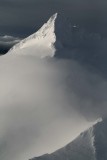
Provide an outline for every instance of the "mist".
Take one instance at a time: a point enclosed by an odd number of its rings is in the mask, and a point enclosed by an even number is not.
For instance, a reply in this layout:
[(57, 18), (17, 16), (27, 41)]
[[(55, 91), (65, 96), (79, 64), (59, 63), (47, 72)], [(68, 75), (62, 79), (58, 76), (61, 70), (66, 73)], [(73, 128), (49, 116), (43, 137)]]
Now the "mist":
[(1, 74), (0, 83), (0, 103), (1, 101), (0, 110), (0, 146), (1, 151), (0, 158), (3, 160), (27, 160), (33, 157), (46, 153), (50, 153), (72, 141), (80, 132), (86, 129), (91, 126), (93, 121), (107, 113), (106, 104), (107, 82), (100, 74), (92, 72), (82, 65), (77, 61), (70, 59), (56, 58), (58, 57), (48, 58), (43, 58), (41, 59), (35, 56), (25, 55), (14, 55), (8, 54), (1, 57), (0, 60), (0, 76)]
[(20, 42), (21, 39), (19, 37), (15, 37), (7, 35), (1, 35), (0, 38), (0, 55), (5, 54), (9, 51), (9, 49), (15, 45), (15, 44)]

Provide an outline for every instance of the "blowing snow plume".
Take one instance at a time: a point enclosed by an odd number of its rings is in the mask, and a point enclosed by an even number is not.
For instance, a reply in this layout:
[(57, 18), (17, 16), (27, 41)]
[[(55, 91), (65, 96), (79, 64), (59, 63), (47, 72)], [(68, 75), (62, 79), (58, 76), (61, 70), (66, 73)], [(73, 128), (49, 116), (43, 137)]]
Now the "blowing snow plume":
[[(6, 55), (0, 58), (0, 76), (1, 74), (0, 85), (1, 90), (0, 97), (1, 106), (0, 109), (0, 116), (1, 120), (0, 122), (1, 130), (0, 139), (1, 151), (0, 158), (3, 160), (24, 160), (44, 153), (51, 152), (60, 147), (63, 146), (77, 136), (83, 130), (90, 126), (90, 122), (85, 121), (87, 118), (91, 120), (103, 115), (107, 113), (106, 107), (107, 99), (107, 85), (106, 78), (101, 74), (101, 70), (98, 70), (97, 65), (92, 64), (90, 53), (88, 48), (95, 50), (97, 45), (103, 42), (99, 35), (88, 33), (84, 30), (73, 24), (67, 19), (64, 18), (57, 14), (54, 14), (49, 20), (40, 30), (29, 37), (23, 40), (12, 48)], [(89, 61), (86, 60), (85, 52), (89, 57)]]

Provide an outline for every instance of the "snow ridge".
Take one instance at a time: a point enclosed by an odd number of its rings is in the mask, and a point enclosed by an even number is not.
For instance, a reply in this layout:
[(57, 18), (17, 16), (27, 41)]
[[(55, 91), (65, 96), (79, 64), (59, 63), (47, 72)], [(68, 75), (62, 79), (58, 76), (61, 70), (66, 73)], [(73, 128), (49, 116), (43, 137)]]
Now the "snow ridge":
[(33, 160), (60, 160), (58, 159), (65, 160), (96, 160), (95, 155), (94, 137), (93, 131), (93, 127), (90, 128), (90, 129), (82, 133), (73, 141), (67, 145), (65, 147), (58, 150), (51, 154), (46, 154), (42, 156), (31, 159)]
[(107, 158), (107, 140), (106, 142), (107, 136), (107, 119), (103, 119), (103, 120), (100, 118), (94, 123), (92, 127), (89, 128), (89, 129), (82, 133), (74, 140), (70, 143), (64, 147), (58, 150), (51, 154), (46, 154), (42, 156), (31, 159), (33, 160), (60, 160), (58, 159), (65, 160), (106, 160)]

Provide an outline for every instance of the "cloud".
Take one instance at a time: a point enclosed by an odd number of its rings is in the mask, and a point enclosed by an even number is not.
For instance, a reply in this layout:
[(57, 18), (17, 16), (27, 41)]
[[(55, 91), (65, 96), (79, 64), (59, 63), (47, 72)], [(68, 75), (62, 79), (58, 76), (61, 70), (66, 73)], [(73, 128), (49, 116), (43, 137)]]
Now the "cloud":
[(21, 39), (20, 38), (6, 35), (4, 36), (0, 36), (0, 54), (4, 54), (14, 45), (19, 42), (20, 42)]
[(107, 105), (107, 82), (99, 73), (95, 72), (92, 73), (89, 69), (83, 66), (77, 61), (71, 59), (59, 58), (56, 57), (52, 59), (40, 59), (35, 56), (19, 55), (19, 56), (8, 54), (0, 58), (0, 76), (1, 74), (0, 82), (0, 86), (1, 90), (0, 95), (0, 100), (1, 104), (0, 109), (0, 131), (1, 129), (0, 138), (1, 151), (0, 158), (3, 160), (13, 160), (17, 158), (19, 160), (25, 160), (38, 155), (53, 151), (63, 146), (68, 143), (74, 138), (82, 131), (87, 128), (91, 124), (86, 119), (92, 120), (97, 118), (102, 115), (107, 114), (106, 103)]

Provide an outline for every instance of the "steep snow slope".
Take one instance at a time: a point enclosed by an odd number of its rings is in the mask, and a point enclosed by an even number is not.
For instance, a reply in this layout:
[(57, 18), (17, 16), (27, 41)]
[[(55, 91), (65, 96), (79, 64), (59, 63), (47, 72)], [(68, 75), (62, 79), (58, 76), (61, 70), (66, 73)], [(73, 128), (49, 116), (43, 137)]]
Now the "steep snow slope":
[(53, 153), (48, 155), (48, 154), (44, 156), (35, 158), (32, 160), (95, 160), (94, 149), (95, 151), (93, 144), (93, 128), (90, 128), (90, 129), (82, 134), (75, 140), (74, 141), (63, 148)]
[[(55, 30), (55, 21), (57, 17), (57, 13), (51, 17), (46, 24), (43, 25), (38, 31), (27, 38), (23, 40), (18, 44), (13, 47), (9, 52), (12, 53), (12, 52), (17, 54), (18, 50), (20, 51), (20, 54), (24, 54), (24, 53), (26, 54), (33, 55), (41, 57), (47, 56), (50, 55), (48, 56), (53, 56), (55, 52), (55, 49), (53, 45), (55, 43), (56, 39), (55, 32), (54, 34)], [(32, 49), (32, 54), (31, 52)]]
[(95, 136), (94, 140), (95, 138), (94, 143), (96, 151), (96, 160), (106, 160), (107, 158), (107, 118), (105, 119), (100, 123), (99, 122), (96, 126), (95, 124), (94, 131), (94, 136), (95, 134), (94, 138)]
[(106, 160), (107, 158), (107, 119), (100, 120), (99, 118), (99, 121), (90, 128), (84, 132), (79, 135), (76, 139), (67, 145), (63, 148), (62, 148), (51, 154), (47, 154), (40, 157), (34, 158), (31, 160)]

